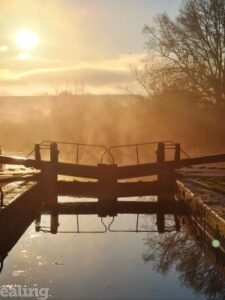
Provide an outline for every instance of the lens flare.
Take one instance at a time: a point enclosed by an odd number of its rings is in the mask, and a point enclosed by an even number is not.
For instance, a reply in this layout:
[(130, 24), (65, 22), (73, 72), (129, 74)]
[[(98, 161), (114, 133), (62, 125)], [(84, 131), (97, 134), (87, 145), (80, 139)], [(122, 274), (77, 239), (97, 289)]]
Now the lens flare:
[(212, 247), (215, 248), (219, 248), (220, 246), (220, 241), (216, 239), (212, 240)]

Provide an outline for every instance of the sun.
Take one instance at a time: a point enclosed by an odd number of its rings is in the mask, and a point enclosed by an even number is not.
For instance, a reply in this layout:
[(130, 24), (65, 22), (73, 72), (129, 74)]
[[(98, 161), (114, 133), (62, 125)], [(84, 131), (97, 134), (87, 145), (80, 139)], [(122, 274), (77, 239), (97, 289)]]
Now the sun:
[(37, 35), (31, 30), (26, 28), (22, 28), (17, 31), (16, 32), (14, 35), (14, 40), (18, 48), (22, 50), (30, 50), (37, 46), (39, 42), (39, 39)]

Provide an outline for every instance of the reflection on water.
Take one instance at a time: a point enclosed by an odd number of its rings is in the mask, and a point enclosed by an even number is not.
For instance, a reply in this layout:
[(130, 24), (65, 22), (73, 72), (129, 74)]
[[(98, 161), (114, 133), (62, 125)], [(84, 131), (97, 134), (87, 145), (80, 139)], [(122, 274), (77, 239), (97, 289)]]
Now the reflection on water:
[(54, 234), (61, 233), (106, 233), (107, 231), (112, 232), (134, 232), (138, 233), (143, 232), (158, 232), (158, 233), (174, 231), (180, 231), (180, 220), (176, 215), (172, 216), (163, 214), (144, 214), (146, 215), (140, 214), (133, 215), (126, 214), (110, 217), (109, 218), (90, 215), (86, 216), (76, 214), (72, 217), (73, 221), (69, 226), (73, 228), (69, 230), (62, 229), (62, 223), (59, 231), (60, 222), (59, 224), (59, 214), (55, 213), (49, 214), (49, 225), (42, 225), (41, 220), (41, 213), (35, 220), (35, 228), (36, 232), (43, 231), (41, 232)]
[(225, 271), (224, 257), (215, 248), (214, 250), (201, 240), (197, 231), (186, 218), (185, 223), (180, 226), (179, 217), (172, 215), (165, 215), (165, 233), (159, 233), (158, 219), (157, 215), (134, 215), (120, 214), (115, 217), (101, 218), (95, 215), (51, 215), (43, 214), (34, 218), (31, 225), (31, 220), (24, 221), (5, 242), (0, 244), (0, 255), (4, 264), (0, 277), (0, 283), (4, 286), (26, 285), (31, 287), (35, 284), (39, 287), (50, 289), (51, 299), (207, 299), (224, 299), (225, 291), (224, 275)]
[(190, 219), (186, 218), (187, 227), (182, 229), (184, 229), (182, 233), (175, 233), (160, 235), (148, 235), (145, 239), (146, 250), (143, 256), (144, 261), (147, 262), (152, 261), (155, 271), (166, 275), (173, 267), (179, 275), (179, 280), (182, 285), (192, 289), (210, 299), (225, 299), (225, 255), (208, 244), (195, 225)]

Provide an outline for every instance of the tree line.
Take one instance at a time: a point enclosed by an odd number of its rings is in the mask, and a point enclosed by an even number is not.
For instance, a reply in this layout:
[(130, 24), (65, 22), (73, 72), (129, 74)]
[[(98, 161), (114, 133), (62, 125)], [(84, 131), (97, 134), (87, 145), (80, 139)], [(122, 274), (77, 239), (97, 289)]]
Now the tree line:
[(153, 98), (162, 95), (174, 94), (179, 95), (188, 100), (190, 105), (194, 105), (198, 107), (213, 108), (217, 111), (225, 110), (225, 0), (188, 0), (180, 9), (175, 19), (170, 18), (166, 13), (161, 14), (155, 17), (152, 25), (145, 25), (143, 30), (146, 38), (146, 47), (148, 54), (141, 68), (135, 71), (138, 80), (147, 94)]

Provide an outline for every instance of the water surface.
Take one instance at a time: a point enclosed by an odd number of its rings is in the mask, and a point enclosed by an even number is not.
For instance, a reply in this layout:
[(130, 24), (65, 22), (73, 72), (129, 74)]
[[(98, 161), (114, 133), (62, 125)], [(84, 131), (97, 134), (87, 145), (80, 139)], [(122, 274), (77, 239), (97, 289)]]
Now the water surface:
[(73, 215), (59, 215), (59, 226), (57, 234), (52, 234), (50, 228), (51, 216), (42, 214), (40, 224), (34, 221), (28, 227), (20, 239), (6, 257), (0, 278), (1, 285), (11, 286), (18, 285), (26, 285), (30, 287), (36, 285), (41, 288), (50, 288), (50, 299), (195, 299), (224, 299), (225, 292), (224, 269), (220, 261), (215, 261), (216, 253), (200, 241), (196, 231), (188, 227), (187, 223), (181, 226), (181, 232), (176, 232), (174, 226), (174, 216), (166, 215), (166, 228), (167, 232), (158, 234), (155, 215), (140, 215), (138, 226), (139, 230), (148, 232), (123, 232), (119, 231), (136, 231), (136, 215), (118, 215), (110, 227), (113, 232), (108, 231), (103, 233), (112, 221), (111, 217), (103, 218), (104, 225), (98, 216), (79, 216), (79, 227), (80, 233), (77, 233), (77, 217)]

